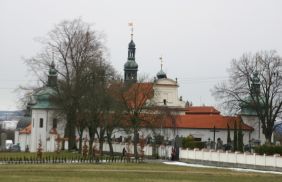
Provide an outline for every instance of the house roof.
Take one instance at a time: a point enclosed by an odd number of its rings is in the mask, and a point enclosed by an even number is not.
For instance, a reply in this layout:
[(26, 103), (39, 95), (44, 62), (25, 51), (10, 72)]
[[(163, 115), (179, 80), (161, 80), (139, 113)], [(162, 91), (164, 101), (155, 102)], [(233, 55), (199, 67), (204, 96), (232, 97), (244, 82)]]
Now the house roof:
[(19, 131), (19, 134), (31, 134), (31, 131), (32, 127), (30, 123), (28, 126), (23, 129)]
[[(153, 83), (147, 82), (149, 83), (135, 83), (127, 87), (122, 85), (123, 84), (114, 84), (110, 86), (110, 91), (111, 93), (114, 97), (122, 100), (122, 102), (126, 102), (126, 106), (129, 108), (133, 109), (134, 108), (139, 108), (143, 107), (147, 100), (148, 100), (153, 97)], [(119, 93), (118, 89), (121, 89), (121, 92)]]
[(185, 112), (187, 114), (214, 114), (219, 115), (220, 113), (219, 111), (212, 106), (191, 106), (187, 107), (187, 108)]
[(16, 130), (20, 130), (28, 126), (31, 122), (31, 117), (25, 116), (20, 118), (18, 123), (17, 124)]
[[(214, 127), (217, 129), (228, 129), (228, 127), (233, 130), (236, 122), (237, 128), (239, 128), (239, 123), (241, 119), (240, 117), (227, 116), (215, 115), (206, 115), (200, 114), (202, 115), (179, 115), (176, 117), (175, 126), (176, 128), (191, 129), (213, 129)], [(169, 128), (173, 127), (172, 121), (168, 119), (164, 122), (166, 123), (164, 127)], [(252, 132), (253, 128), (243, 123), (242, 124), (242, 130), (248, 130)]]

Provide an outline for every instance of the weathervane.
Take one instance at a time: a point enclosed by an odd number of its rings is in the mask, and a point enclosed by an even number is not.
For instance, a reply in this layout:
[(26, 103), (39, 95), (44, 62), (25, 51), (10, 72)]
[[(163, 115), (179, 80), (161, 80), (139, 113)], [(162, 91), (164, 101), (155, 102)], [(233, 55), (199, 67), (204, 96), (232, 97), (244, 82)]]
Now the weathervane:
[(54, 61), (54, 51), (52, 51), (52, 61)]
[(131, 27), (131, 40), (133, 40), (133, 22), (129, 22), (128, 25), (129, 26)]
[(163, 63), (163, 59), (161, 55), (160, 58), (159, 57), (161, 64), (161, 69), (162, 71)]

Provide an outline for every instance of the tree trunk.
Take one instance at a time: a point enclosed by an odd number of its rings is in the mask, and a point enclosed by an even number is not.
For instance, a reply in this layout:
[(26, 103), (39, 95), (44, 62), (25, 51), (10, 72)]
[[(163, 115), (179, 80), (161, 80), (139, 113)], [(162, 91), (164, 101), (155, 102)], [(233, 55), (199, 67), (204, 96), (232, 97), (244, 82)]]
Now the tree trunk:
[(83, 143), (82, 139), (83, 135), (83, 130), (79, 132), (79, 153), (82, 153), (82, 141)]
[(89, 156), (93, 156), (94, 155), (93, 150), (93, 145), (95, 137), (95, 133), (93, 128), (92, 127), (88, 127), (89, 133), (89, 139), (90, 137), (89, 142)]
[(103, 155), (103, 149), (104, 139), (100, 137), (99, 140), (99, 147), (100, 155)]
[(110, 155), (113, 156), (114, 155), (113, 150), (112, 140), (111, 135), (112, 135), (111, 132), (107, 132), (107, 139), (109, 146), (110, 151)]
[(138, 152), (137, 148), (138, 140), (138, 131), (135, 127), (134, 129), (134, 138), (133, 142), (134, 146), (134, 155), (137, 160), (138, 158)]
[(69, 114), (71, 115), (67, 115), (67, 124), (66, 129), (67, 129), (66, 133), (67, 132), (68, 142), (68, 148), (69, 152), (71, 150), (75, 150), (77, 149), (76, 144), (75, 128), (75, 120), (73, 116), (73, 114)]
[(272, 140), (272, 133), (271, 132), (267, 132), (265, 133), (265, 137), (266, 139), (265, 144), (271, 144)]
[(108, 140), (109, 147), (110, 151), (110, 155), (113, 156), (114, 154), (112, 142), (111, 138), (110, 140)]
[(103, 148), (104, 140), (105, 128), (100, 127), (99, 130), (99, 135), (97, 134), (99, 138), (99, 150), (101, 155), (103, 155)]

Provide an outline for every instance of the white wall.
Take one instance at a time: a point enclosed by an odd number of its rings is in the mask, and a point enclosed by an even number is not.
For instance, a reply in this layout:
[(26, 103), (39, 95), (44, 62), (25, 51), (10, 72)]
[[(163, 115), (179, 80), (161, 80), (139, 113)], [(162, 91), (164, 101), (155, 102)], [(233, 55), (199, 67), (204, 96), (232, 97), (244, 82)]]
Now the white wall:
[[(212, 129), (176, 129), (174, 133), (174, 130), (170, 128), (164, 128), (160, 129), (160, 128), (154, 130), (155, 134), (159, 134), (165, 137), (164, 138), (164, 139), (173, 140), (177, 134), (180, 137), (186, 137), (190, 135), (191, 135), (195, 138), (201, 138), (201, 141), (206, 141), (210, 138), (211, 141), (213, 141), (213, 136), (214, 134)], [(223, 144), (227, 144), (227, 130), (216, 130), (215, 139), (217, 142), (217, 138), (221, 138), (222, 142), (223, 140)], [(143, 135), (146, 139), (147, 135), (153, 137), (154, 135), (153, 130), (143, 128), (139, 133), (140, 138)], [(243, 141), (244, 145), (249, 144), (249, 131), (243, 131)], [(129, 135), (122, 131), (119, 131), (115, 133), (115, 137), (124, 136)], [(230, 136), (233, 141), (233, 137), (234, 133), (233, 130), (230, 130)]]
[(259, 119), (255, 116), (241, 116), (244, 123), (254, 128), (254, 130), (251, 134), (250, 139), (260, 140), (262, 145), (263, 144), (264, 144), (266, 140), (265, 141), (265, 137), (262, 131), (261, 125), (259, 123)]
[(18, 144), (19, 142), (19, 130), (15, 130), (14, 138), (15, 136), (14, 144)]
[(31, 139), (31, 135), (29, 134), (20, 134), (19, 136), (19, 140), (18, 142), (20, 146), (20, 150), (23, 151), (27, 150), (26, 149), (26, 145), (27, 146), (30, 148)]
[(185, 102), (179, 100), (178, 91), (178, 87), (177, 83), (173, 80), (169, 79), (158, 79), (160, 80), (156, 80), (156, 82), (154, 85), (154, 96), (153, 101), (158, 105), (163, 106), (164, 104), (163, 100), (166, 99), (167, 103), (167, 106), (178, 107), (183, 107), (185, 106)]
[[(32, 112), (32, 125), (31, 140), (30, 151), (32, 152), (36, 152), (39, 145), (39, 140), (41, 139), (43, 151), (47, 151), (47, 141), (50, 141), (50, 131), (53, 126), (53, 119), (56, 118), (58, 119), (57, 129), (58, 135), (59, 133), (61, 138), (62, 136), (63, 138), (64, 134), (65, 121), (56, 117), (56, 116), (53, 110), (49, 110), (33, 109)], [(43, 118), (43, 127), (41, 128), (39, 127), (40, 119), (41, 118)]]
[(282, 167), (282, 157), (278, 155), (269, 156), (263, 155), (252, 154), (244, 153), (237, 153), (239, 152), (232, 153), (219, 151), (207, 150), (205, 149), (201, 150), (193, 149), (195, 150), (183, 149), (181, 150), (180, 151), (180, 159), (189, 159), (205, 161), (222, 162), (238, 164), (245, 164), (259, 166), (281, 167)]

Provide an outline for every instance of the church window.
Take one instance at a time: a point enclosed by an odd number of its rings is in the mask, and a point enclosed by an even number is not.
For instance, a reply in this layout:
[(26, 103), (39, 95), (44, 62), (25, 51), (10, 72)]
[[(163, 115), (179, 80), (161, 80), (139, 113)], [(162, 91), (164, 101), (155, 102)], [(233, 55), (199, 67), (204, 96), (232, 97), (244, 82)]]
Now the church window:
[(57, 119), (55, 117), (53, 120), (53, 128), (57, 128)]
[(40, 128), (43, 128), (43, 118), (40, 118)]
[(163, 100), (164, 105), (167, 105), (167, 101), (168, 100), (164, 99)]

